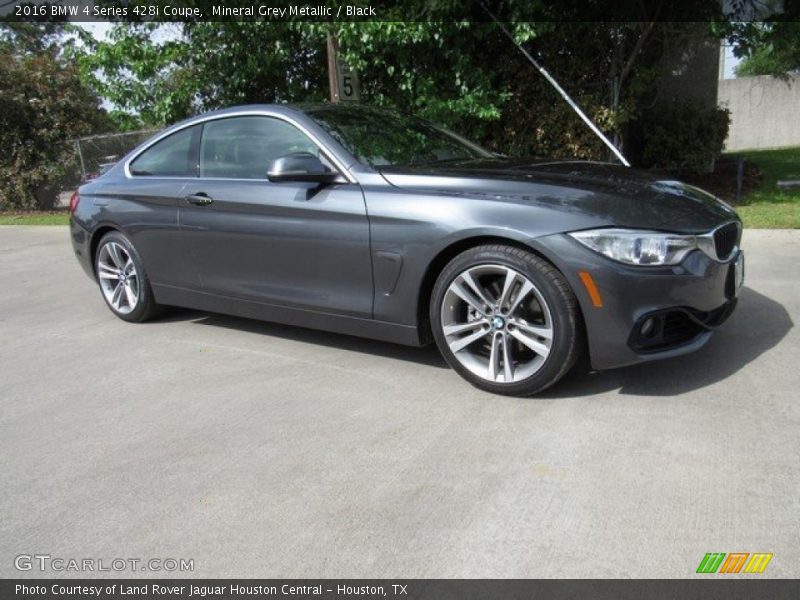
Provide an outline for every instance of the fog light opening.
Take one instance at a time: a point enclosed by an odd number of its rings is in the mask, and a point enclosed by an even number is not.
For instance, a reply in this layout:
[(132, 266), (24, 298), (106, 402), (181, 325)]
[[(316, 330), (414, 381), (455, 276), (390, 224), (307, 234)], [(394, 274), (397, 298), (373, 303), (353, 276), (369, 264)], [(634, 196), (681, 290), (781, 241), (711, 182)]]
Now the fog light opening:
[(645, 338), (652, 338), (655, 334), (657, 329), (656, 322), (654, 317), (647, 317), (643, 322), (640, 327), (640, 335)]

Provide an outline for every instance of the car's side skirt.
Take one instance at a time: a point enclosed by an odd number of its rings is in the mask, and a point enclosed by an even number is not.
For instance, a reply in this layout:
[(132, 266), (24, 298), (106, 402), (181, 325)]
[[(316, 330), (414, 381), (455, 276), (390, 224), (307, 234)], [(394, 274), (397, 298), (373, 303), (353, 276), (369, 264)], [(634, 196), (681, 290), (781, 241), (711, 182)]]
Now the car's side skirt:
[(253, 301), (220, 296), (171, 286), (153, 284), (153, 291), (158, 304), (181, 307), (303, 327), (385, 341), (410, 346), (423, 346), (417, 327), (349, 316), (261, 303)]

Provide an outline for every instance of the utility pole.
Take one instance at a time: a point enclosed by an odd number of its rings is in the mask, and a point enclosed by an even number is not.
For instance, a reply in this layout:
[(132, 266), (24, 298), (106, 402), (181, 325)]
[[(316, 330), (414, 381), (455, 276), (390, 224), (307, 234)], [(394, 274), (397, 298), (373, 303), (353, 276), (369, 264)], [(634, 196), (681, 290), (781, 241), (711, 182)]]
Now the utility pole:
[(349, 102), (360, 102), (360, 79), (358, 73), (351, 69), (349, 65), (340, 61), (339, 56), (339, 46), (337, 38), (333, 32), (329, 30), (327, 38), (328, 73), (330, 92), (330, 100), (332, 103)]
[(338, 69), (337, 67), (338, 63), (337, 55), (338, 49), (338, 42), (335, 35), (329, 30), (327, 37), (328, 79), (329, 77), (330, 99), (332, 103), (338, 103), (340, 100), (339, 92)]

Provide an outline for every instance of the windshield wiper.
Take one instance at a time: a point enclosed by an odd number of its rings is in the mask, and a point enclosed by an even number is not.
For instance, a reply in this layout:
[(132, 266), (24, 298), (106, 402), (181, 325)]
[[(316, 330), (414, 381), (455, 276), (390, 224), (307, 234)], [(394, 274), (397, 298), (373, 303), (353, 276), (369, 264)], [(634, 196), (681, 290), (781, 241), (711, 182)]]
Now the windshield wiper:
[(460, 162), (468, 164), (480, 161), (493, 160), (498, 160), (498, 157), (491, 156), (487, 157), (462, 157), (439, 159), (430, 161), (410, 163), (416, 165), (435, 165), (454, 162)]

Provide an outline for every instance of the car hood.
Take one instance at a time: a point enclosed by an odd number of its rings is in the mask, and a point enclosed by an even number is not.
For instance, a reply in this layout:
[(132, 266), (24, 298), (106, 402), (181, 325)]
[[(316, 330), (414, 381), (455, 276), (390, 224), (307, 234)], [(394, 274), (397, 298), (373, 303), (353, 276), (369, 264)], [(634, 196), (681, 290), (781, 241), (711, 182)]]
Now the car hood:
[(586, 161), (520, 160), (493, 158), (458, 162), (452, 161), (429, 165), (379, 167), (381, 174), (389, 183), (397, 187), (434, 193), (528, 204), (592, 216), (607, 225), (689, 233), (707, 232), (723, 223), (738, 219), (732, 208), (700, 189), (678, 181), (660, 178), (645, 172), (612, 164)]

